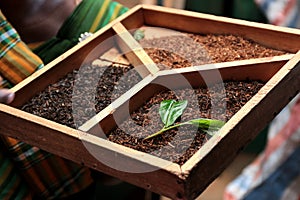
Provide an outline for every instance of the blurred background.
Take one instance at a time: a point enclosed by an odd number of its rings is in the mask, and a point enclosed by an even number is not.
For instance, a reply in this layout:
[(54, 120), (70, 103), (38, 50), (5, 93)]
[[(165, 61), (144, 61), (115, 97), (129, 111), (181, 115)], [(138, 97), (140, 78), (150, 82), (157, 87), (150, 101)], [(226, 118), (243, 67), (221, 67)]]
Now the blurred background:
[(266, 18), (263, 13), (258, 7), (253, 0), (212, 0), (208, 1), (198, 0), (133, 0), (129, 1), (123, 0), (116, 0), (119, 2), (128, 7), (132, 7), (138, 4), (147, 4), (158, 5), (182, 9), (200, 12), (236, 18), (245, 19), (252, 21), (263, 22), (267, 22)]

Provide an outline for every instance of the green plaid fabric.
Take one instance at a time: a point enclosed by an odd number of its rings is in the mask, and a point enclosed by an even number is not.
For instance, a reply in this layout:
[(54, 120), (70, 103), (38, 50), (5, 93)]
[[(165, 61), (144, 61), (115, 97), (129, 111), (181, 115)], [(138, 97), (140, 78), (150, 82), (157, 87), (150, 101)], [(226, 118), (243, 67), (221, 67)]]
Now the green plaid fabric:
[(37, 56), (21, 41), (19, 36), (15, 30), (5, 19), (1, 12), (0, 15), (0, 71), (1, 77), (5, 78), (3, 84), (9, 85), (9, 83), (16, 84), (24, 79), (30, 75), (39, 67), (43, 66), (41, 59)]
[(27, 186), (26, 182), (24, 182), (22, 178), (19, 174), (13, 163), (2, 150), (1, 152), (0, 150), (0, 199), (4, 200), (7, 199), (17, 199), (15, 200), (31, 199), (32, 197), (28, 187)]
[(20, 41), (20, 38), (15, 30), (7, 23), (8, 22), (4, 20), (3, 16), (0, 16), (1, 23), (0, 24), (0, 41), (1, 45), (0, 54), (0, 58), (2, 58), (5, 54), (8, 51), (15, 46), (16, 43)]
[[(39, 199), (58, 199), (69, 196), (82, 190), (92, 183), (90, 175), (90, 171), (86, 168), (56, 156), (20, 141), (6, 137), (1, 137), (1, 147), (5, 147), (5, 154), (0, 150), (0, 199), (31, 199), (32, 195)], [(127, 11), (128, 9), (117, 3), (107, 0), (83, 0), (70, 17), (64, 23), (57, 36), (51, 39), (34, 51), (39, 57), (34, 57), (34, 54), (28, 55), (24, 57), (26, 61), (21, 66), (25, 67), (28, 63), (36, 69), (40, 68), (39, 62), (32, 62), (32, 60), (38, 61), (40, 56), (44, 62), (49, 62), (78, 43), (78, 38), (81, 33), (86, 32), (92, 32), (96, 31), (115, 18)], [(6, 52), (2, 52), (3, 56), (0, 60), (0, 70), (4, 69), (1, 74), (2, 75), (8, 72), (14, 72), (11, 67), (20, 56), (20, 54), (15, 54), (16, 45), (9, 48), (9, 44), (13, 44), (14, 40), (19, 37), (14, 30), (10, 30), (1, 32), (1, 36), (3, 43), (0, 43), (0, 49), (6, 49)], [(22, 53), (21, 49), (28, 51), (27, 46), (18, 49), (17, 53)], [(4, 25), (8, 24), (2, 16), (0, 23)], [(17, 84), (8, 77), (2, 82), (9, 80), (10, 83)]]
[(43, 151), (36, 147), (31, 146), (23, 142), (18, 141), (11, 138), (3, 138), (2, 142), (8, 149), (9, 153), (14, 165), (18, 170), (26, 184), (29, 188), (31, 193), (38, 199), (54, 199), (66, 197), (81, 191), (91, 184), (92, 180), (90, 176), (90, 171), (86, 168), (44, 151)]

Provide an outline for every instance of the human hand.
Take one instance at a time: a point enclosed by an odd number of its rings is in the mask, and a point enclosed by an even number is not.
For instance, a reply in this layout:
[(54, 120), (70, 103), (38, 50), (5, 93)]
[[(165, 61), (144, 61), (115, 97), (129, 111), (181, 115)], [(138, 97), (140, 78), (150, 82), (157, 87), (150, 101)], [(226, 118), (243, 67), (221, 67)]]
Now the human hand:
[(14, 92), (13, 92), (8, 89), (0, 89), (0, 103), (3, 103), (8, 104), (12, 102), (15, 96)]

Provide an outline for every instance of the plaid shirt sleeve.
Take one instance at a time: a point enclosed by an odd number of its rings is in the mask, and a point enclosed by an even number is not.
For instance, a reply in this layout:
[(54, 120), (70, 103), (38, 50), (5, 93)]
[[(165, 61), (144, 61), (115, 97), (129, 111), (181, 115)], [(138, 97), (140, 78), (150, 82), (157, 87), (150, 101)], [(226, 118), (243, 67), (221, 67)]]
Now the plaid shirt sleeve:
[[(81, 33), (88, 32), (94, 32), (101, 28), (128, 10), (127, 8), (116, 2), (109, 0), (86, 0), (81, 2), (70, 17), (64, 23), (57, 36), (35, 49), (35, 54), (21, 41), (17, 33), (5, 19), (2, 14), (0, 17), (0, 41), (0, 52), (2, 52), (0, 59), (0, 74), (4, 79), (2, 82), (7, 86), (16, 84), (43, 66), (42, 59), (44, 63), (49, 62), (64, 52), (78, 43), (78, 38)], [(23, 179), (18, 182), (19, 186), (23, 180), (37, 199), (60, 199), (78, 192), (90, 185), (92, 181), (90, 174), (90, 170), (86, 168), (19, 141), (12, 138), (2, 137), (0, 140), (5, 148), (11, 160), (11, 162), (18, 171)], [(30, 199), (30, 193), (27, 197), (26, 188), (21, 190), (25, 195), (19, 199)], [(11, 185), (6, 185), (6, 191), (18, 191)], [(2, 174), (10, 174), (14, 175), (15, 170), (11, 171), (6, 170), (0, 172)], [(17, 199), (19, 198), (10, 198), (8, 194), (6, 199)], [(2, 189), (0, 179), (0, 194)], [(0, 169), (3, 163), (0, 161)], [(66, 42), (70, 45), (65, 46)]]
[(4, 16), (0, 12), (0, 73), (2, 77), (12, 84), (16, 84), (18, 83), (33, 73), (38, 68), (42, 66), (43, 64), (40, 58), (31, 51), (21, 40), (19, 36), (15, 30), (6, 20)]
[(9, 159), (3, 151), (0, 151), (0, 175), (1, 173), (0, 180), (0, 199), (6, 200), (7, 199), (16, 199), (20, 200), (25, 199), (32, 199), (32, 196), (30, 191), (26, 183), (22, 178), (15, 167), (13, 162)]
[[(39, 199), (47, 199), (62, 198), (76, 193), (84, 189), (92, 183), (89, 169), (68, 161), (12, 138), (1, 136), (1, 147), (6, 151), (0, 151), (0, 199), (30, 199), (34, 196)], [(0, 73), (3, 79), (2, 82), (8, 86), (16, 84), (24, 79), (43, 65), (41, 59), (37, 56), (21, 41), (19, 36), (15, 30), (6, 20), (0, 11)]]

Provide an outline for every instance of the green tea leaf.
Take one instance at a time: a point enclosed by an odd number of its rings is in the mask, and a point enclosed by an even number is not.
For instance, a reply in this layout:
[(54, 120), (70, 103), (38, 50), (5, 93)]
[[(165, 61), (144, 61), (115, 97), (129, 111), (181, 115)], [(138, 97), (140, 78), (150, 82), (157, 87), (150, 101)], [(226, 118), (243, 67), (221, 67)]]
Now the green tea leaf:
[(187, 106), (187, 100), (180, 101), (170, 100), (165, 100), (161, 102), (159, 112), (161, 119), (165, 126), (163, 127), (167, 127), (170, 126), (175, 123), (175, 122), (183, 113), (183, 112)]
[(144, 30), (141, 30), (139, 29), (134, 32), (133, 36), (135, 39), (135, 40), (139, 41), (143, 39), (145, 37)]
[(201, 129), (208, 134), (212, 136), (225, 124), (225, 122), (218, 120), (202, 118), (194, 119), (185, 122), (179, 123), (174, 124), (177, 119), (183, 114), (183, 112), (187, 106), (188, 101), (186, 100), (179, 101), (171, 100), (165, 100), (161, 102), (159, 112), (162, 122), (164, 123), (164, 127), (160, 130), (150, 135), (143, 139), (146, 140), (152, 138), (161, 134), (171, 129), (182, 126), (187, 125), (193, 125)]
[(218, 120), (202, 118), (200, 118), (196, 119), (190, 120), (187, 122), (186, 123), (196, 126), (204, 131), (210, 135), (212, 135), (222, 127), (225, 123), (225, 122)]

